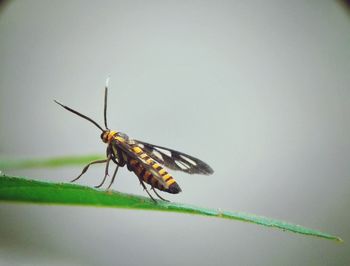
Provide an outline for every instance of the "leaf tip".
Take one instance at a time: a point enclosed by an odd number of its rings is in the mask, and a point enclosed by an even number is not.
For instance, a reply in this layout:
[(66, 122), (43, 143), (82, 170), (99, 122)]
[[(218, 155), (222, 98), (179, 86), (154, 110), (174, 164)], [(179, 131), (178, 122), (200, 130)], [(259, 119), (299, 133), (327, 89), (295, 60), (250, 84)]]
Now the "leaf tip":
[(335, 237), (335, 239), (338, 243), (343, 244), (344, 242), (344, 240), (343, 239), (339, 237)]

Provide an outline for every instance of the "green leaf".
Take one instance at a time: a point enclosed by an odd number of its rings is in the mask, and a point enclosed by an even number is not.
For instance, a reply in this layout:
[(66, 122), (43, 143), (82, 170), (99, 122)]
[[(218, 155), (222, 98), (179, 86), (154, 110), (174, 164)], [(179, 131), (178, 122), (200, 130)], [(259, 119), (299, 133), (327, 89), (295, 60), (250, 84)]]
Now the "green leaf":
[(227, 219), (238, 220), (281, 229), (297, 233), (319, 237), (338, 241), (342, 241), (339, 237), (282, 221), (272, 219), (245, 213), (224, 211), (214, 209), (202, 208), (184, 204), (160, 201), (154, 202), (148, 198), (117, 192), (96, 190), (88, 187), (71, 184), (45, 182), (16, 177), (4, 176), (0, 176), (0, 201), (36, 203), (49, 204), (80, 205), (88, 206), (121, 208), (172, 212), (193, 214)]
[(0, 161), (0, 170), (25, 169), (32, 168), (55, 168), (59, 167), (68, 166), (83, 165), (95, 160), (105, 159), (105, 156), (99, 155), (88, 155), (86, 156), (69, 156), (59, 157), (47, 159), (39, 159), (17, 160), (6, 160)]

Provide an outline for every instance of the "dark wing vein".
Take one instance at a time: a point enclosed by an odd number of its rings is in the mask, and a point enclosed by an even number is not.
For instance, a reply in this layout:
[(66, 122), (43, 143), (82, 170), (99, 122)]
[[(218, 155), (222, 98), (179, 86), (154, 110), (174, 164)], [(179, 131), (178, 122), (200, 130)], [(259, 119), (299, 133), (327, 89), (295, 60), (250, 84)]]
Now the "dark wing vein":
[(147, 143), (137, 140), (135, 140), (139, 147), (143, 149), (145, 153), (146, 153), (152, 158), (157, 161), (161, 164), (170, 169), (177, 170), (185, 172), (189, 174), (198, 174), (209, 175), (214, 172), (212, 168), (207, 164), (199, 159), (184, 153), (167, 148)]

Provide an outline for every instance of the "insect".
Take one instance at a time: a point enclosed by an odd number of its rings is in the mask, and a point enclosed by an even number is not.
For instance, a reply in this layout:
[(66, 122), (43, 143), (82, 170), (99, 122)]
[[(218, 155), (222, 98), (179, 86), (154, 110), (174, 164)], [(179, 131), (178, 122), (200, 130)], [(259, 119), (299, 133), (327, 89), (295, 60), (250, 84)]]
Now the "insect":
[(152, 200), (155, 200), (147, 189), (145, 183), (149, 184), (158, 198), (164, 200), (155, 189), (174, 194), (181, 192), (181, 189), (173, 177), (164, 167), (174, 170), (179, 170), (189, 174), (200, 174), (209, 175), (213, 173), (212, 169), (209, 165), (194, 157), (181, 152), (129, 138), (126, 134), (119, 131), (110, 130), (107, 125), (107, 106), (108, 82), (106, 82), (104, 100), (104, 120), (105, 130), (96, 122), (90, 118), (71, 108), (62, 104), (55, 100), (57, 104), (69, 111), (89, 121), (102, 131), (100, 136), (103, 142), (107, 144), (106, 155), (106, 159), (93, 161), (86, 165), (83, 169), (80, 175), (73, 179), (71, 182), (77, 181), (88, 169), (91, 165), (95, 164), (106, 163), (105, 174), (100, 184), (94, 187), (100, 188), (104, 183), (109, 175), (109, 167), (110, 161), (114, 162), (116, 166), (107, 189), (109, 189), (113, 183), (117, 174), (118, 168), (126, 165), (128, 170), (134, 172), (138, 178), (142, 186)]

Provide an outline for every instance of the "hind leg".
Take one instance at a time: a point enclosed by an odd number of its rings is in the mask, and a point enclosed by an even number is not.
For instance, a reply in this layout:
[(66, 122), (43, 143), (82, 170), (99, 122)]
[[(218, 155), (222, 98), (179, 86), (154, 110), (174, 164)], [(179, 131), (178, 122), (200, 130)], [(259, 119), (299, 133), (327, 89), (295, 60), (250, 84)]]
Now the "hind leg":
[(158, 202), (152, 197), (152, 196), (149, 192), (145, 185), (143, 181), (139, 178), (140, 183), (143, 187), (144, 189), (152, 200), (156, 203)]
[(154, 187), (152, 187), (152, 189), (157, 196), (159, 198), (164, 201), (168, 202), (170, 201), (165, 199), (159, 195)]

